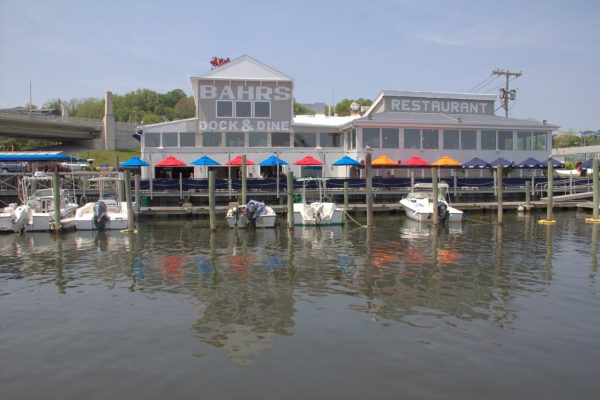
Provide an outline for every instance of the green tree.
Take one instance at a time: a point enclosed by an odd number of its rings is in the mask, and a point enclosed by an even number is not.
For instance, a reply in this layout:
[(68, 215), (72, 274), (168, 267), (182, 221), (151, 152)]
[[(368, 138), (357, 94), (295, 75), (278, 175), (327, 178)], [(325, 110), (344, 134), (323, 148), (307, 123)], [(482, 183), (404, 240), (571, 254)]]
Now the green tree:
[(73, 117), (86, 118), (98, 119), (102, 119), (104, 115), (104, 100), (92, 98), (72, 102), (74, 108), (71, 114)]
[(294, 114), (297, 115), (314, 115), (314, 112), (308, 108), (299, 103), (297, 103), (294, 99)]
[(188, 97), (181, 98), (174, 106), (173, 109), (173, 115), (171, 118), (172, 120), (191, 118), (195, 116), (195, 102), (192, 96)]
[(372, 103), (372, 101), (368, 99), (360, 98), (356, 100), (348, 99), (344, 99), (337, 103), (335, 107), (335, 114), (342, 116), (349, 116), (351, 113), (351, 104), (355, 101), (361, 106), (370, 106)]

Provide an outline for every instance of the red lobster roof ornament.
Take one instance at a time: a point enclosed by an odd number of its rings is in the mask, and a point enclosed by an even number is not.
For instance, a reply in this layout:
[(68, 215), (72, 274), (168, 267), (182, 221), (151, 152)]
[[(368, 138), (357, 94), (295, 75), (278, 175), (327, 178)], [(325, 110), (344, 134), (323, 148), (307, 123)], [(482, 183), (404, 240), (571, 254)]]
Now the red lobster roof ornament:
[(227, 56), (227, 58), (222, 58), (212, 57), (210, 64), (212, 65), (212, 69), (217, 68), (215, 67), (220, 67), (230, 62), (230, 60)]

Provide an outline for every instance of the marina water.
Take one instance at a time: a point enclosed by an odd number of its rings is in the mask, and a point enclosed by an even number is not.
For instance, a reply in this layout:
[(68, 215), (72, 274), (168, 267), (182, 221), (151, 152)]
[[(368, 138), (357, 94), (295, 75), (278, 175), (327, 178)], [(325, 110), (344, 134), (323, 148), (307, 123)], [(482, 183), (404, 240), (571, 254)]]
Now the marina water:
[(600, 305), (598, 268), (599, 226), (584, 223), (585, 216), (564, 212), (556, 214), (556, 226), (537, 225), (543, 215), (506, 215), (504, 226), (493, 225), (494, 215), (477, 215), (477, 220), (435, 228), (394, 215), (376, 217), (373, 230), (350, 224), (343, 227), (256, 230), (228, 230), (224, 225), (213, 235), (204, 220), (142, 220), (135, 235), (112, 232), (75, 232), (55, 236), (44, 233), (0, 236), (0, 398), (7, 399), (240, 399), (362, 399), (373, 398), (450, 399), (536, 399), (600, 399)]

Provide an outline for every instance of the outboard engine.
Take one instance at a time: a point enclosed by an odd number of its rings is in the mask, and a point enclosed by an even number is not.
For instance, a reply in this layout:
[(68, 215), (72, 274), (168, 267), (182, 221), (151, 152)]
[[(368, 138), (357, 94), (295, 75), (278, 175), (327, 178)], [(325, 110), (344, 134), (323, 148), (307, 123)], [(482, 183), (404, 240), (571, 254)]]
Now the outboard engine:
[(254, 201), (250, 201), (247, 205), (245, 211), (245, 213), (247, 217), (249, 225), (254, 226), (256, 226), (257, 210), (257, 206), (255, 202)]
[(234, 226), (236, 227), (238, 226), (239, 216), (239, 208), (237, 207), (233, 207), (232, 210), (232, 215), (234, 219)]
[(21, 205), (16, 208), (14, 212), (14, 228), (15, 232), (24, 232), (26, 224), (31, 220), (32, 210), (30, 206), (25, 204), (26, 205)]
[(439, 203), (438, 206), (438, 212), (439, 220), (444, 223), (448, 221), (449, 216), (448, 207), (445, 203)]
[(105, 203), (101, 201), (95, 202), (94, 208), (93, 223), (97, 230), (101, 231), (105, 229), (106, 223), (109, 219), (107, 212), (107, 207)]

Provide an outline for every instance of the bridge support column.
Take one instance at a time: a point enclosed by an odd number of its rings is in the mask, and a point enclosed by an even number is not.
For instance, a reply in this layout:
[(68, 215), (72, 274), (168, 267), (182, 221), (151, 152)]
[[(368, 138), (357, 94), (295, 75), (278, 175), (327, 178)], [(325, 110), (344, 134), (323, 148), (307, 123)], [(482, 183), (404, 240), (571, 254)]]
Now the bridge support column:
[(105, 114), (103, 118), (103, 124), (102, 135), (104, 143), (104, 150), (116, 150), (116, 121), (113, 112), (112, 96), (112, 92), (107, 91), (105, 97)]

